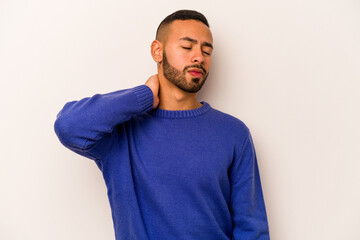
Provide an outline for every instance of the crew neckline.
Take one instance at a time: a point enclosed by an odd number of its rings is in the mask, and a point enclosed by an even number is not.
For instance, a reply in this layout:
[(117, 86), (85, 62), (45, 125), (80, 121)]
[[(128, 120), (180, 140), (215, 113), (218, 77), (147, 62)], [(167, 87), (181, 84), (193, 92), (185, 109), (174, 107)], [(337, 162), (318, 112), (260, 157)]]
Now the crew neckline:
[(207, 102), (203, 101), (201, 101), (202, 105), (201, 107), (195, 109), (185, 110), (166, 110), (157, 108), (153, 109), (149, 112), (150, 114), (157, 117), (168, 118), (186, 118), (195, 117), (200, 115), (208, 111), (211, 107)]

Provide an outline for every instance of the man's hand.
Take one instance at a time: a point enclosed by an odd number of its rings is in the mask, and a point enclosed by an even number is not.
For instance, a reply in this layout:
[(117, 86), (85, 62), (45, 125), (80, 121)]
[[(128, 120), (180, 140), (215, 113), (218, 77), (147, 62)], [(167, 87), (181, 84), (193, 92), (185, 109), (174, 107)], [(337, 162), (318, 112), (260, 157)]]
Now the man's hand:
[(153, 75), (146, 81), (145, 85), (147, 85), (152, 91), (154, 96), (153, 107), (154, 108), (156, 108), (159, 104), (159, 98), (158, 94), (159, 90), (159, 84), (158, 75), (156, 74), (154, 75)]

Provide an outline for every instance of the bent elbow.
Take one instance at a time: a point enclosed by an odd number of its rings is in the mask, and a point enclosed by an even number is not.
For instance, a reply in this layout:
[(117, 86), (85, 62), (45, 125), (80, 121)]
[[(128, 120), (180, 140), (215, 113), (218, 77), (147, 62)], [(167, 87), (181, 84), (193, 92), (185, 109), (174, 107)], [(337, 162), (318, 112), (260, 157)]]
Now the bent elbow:
[(72, 125), (66, 118), (62, 118), (64, 117), (58, 115), (57, 118), (54, 123), (54, 130), (57, 136), (60, 141), (64, 146), (69, 147), (73, 146), (75, 141), (75, 137), (73, 136), (74, 130)]

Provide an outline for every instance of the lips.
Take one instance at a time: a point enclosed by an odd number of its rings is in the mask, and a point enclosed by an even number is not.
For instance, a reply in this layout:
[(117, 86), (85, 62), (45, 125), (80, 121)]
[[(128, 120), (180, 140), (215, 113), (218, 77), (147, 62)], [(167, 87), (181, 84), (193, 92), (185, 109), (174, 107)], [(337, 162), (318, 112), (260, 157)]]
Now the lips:
[(203, 73), (201, 70), (197, 69), (192, 69), (188, 71), (191, 75), (198, 77), (200, 77), (204, 74)]

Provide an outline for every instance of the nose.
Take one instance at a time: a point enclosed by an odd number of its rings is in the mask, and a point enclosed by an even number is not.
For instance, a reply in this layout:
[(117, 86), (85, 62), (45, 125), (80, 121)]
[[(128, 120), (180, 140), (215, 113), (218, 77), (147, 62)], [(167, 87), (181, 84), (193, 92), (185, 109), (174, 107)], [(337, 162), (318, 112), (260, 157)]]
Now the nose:
[(202, 64), (204, 63), (205, 59), (201, 50), (202, 49), (195, 51), (193, 56), (192, 58), (192, 62)]

